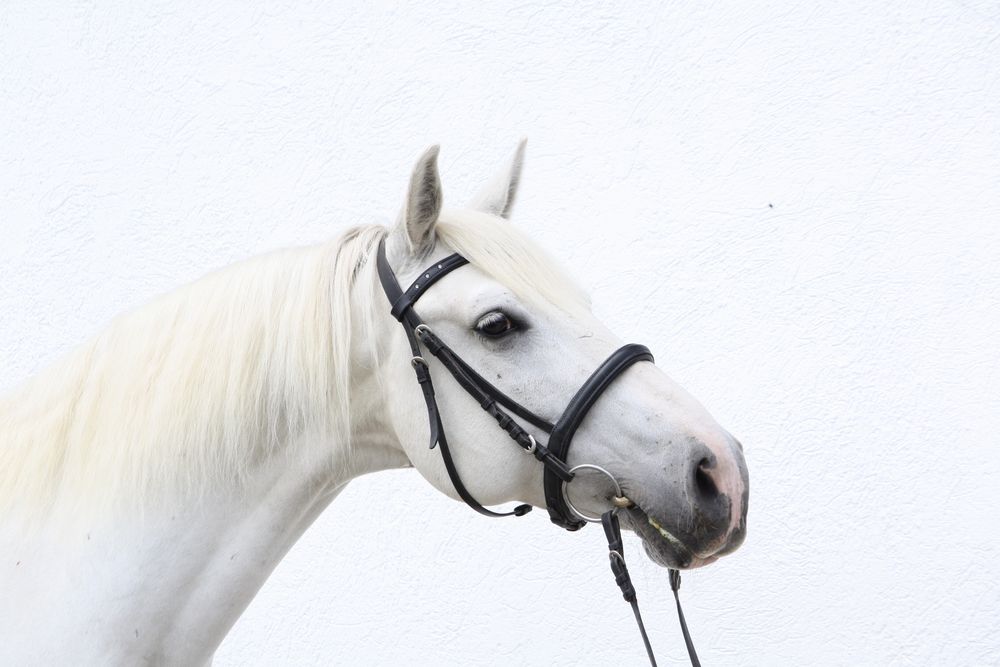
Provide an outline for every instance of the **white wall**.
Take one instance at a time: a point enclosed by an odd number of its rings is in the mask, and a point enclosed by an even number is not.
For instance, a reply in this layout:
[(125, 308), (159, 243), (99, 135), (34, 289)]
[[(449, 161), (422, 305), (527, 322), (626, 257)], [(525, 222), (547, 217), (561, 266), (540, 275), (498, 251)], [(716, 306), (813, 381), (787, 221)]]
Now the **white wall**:
[[(705, 664), (980, 664), (1000, 662), (1000, 571), (997, 533), (1000, 282), (1000, 12), (995, 3), (698, 3), (475, 3), (466, 8), (386, 3), (364, 8), (284, 1), (247, 11), (241, 3), (21, 3), (5, 6), (0, 38), (0, 384), (11, 387), (101, 328), (115, 313), (223, 264), (278, 246), (324, 240), (351, 223), (394, 216), (414, 157), (427, 145), (441, 141), (446, 197), (460, 203), (525, 134), (530, 155), (515, 218), (593, 288), (597, 310), (627, 339), (648, 342), (663, 365), (745, 443), (752, 481), (748, 542), (736, 556), (685, 578), (686, 611)], [(642, 664), (641, 643), (609, 574), (600, 530), (563, 535), (543, 517), (492, 522), (434, 493), (414, 472), (375, 475), (355, 482), (286, 558), (217, 654), (217, 664)], [(665, 572), (644, 561), (631, 541), (632, 567), (661, 664), (684, 663)]]

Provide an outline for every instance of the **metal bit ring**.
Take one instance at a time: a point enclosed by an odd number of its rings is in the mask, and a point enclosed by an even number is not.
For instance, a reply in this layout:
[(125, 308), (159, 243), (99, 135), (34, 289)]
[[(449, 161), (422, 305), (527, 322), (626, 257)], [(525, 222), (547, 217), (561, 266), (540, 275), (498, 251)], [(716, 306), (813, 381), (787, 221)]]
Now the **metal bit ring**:
[[(620, 485), (612, 474), (602, 467), (592, 464), (579, 464), (568, 471), (574, 474), (577, 470), (584, 469), (594, 470), (601, 473), (611, 480), (614, 485), (615, 494), (611, 502), (617, 507), (628, 507), (634, 505), (631, 500), (624, 496)], [(563, 484), (563, 496), (569, 508), (579, 517), (585, 521), (593, 523), (601, 523), (601, 517), (593, 517), (584, 513), (575, 506), (569, 496), (568, 491), (568, 484)]]

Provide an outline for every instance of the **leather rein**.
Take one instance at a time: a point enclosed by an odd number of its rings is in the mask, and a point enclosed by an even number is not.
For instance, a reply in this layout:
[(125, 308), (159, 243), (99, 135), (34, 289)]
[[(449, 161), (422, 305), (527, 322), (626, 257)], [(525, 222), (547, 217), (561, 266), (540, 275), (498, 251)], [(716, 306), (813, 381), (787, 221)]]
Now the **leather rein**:
[[(638, 608), (636, 597), (624, 559), (618, 512), (634, 504), (623, 495), (620, 485), (609, 472), (598, 466), (587, 464), (568, 467), (567, 454), (574, 434), (588, 412), (613, 381), (634, 364), (641, 361), (653, 362), (653, 357), (646, 345), (626, 344), (611, 354), (582, 385), (554, 424), (539, 416), (502, 392), (473, 369), (423, 322), (413, 307), (422, 294), (448, 273), (469, 263), (467, 259), (455, 253), (425, 269), (404, 292), (387, 260), (384, 236), (377, 250), (377, 270), (383, 290), (391, 306), (390, 313), (403, 326), (411, 351), (411, 363), (425, 401), (430, 429), (429, 448), (439, 447), (446, 470), (460, 498), (474, 510), (488, 517), (523, 516), (533, 508), (523, 503), (506, 512), (490, 510), (477, 501), (463, 483), (452, 456), (437, 403), (429, 369), (422, 347), (440, 362), (459, 384), (521, 449), (534, 456), (544, 467), (544, 494), (550, 519), (555, 524), (572, 532), (589, 522), (602, 522), (608, 540), (611, 568), (625, 599), (632, 607), (651, 665), (656, 663)], [(612, 500), (614, 507), (598, 519), (584, 515), (571, 504), (565, 490), (579, 469), (594, 469), (606, 475), (614, 484), (617, 494)], [(679, 600), (680, 572), (670, 569), (670, 580), (688, 653), (693, 667), (701, 667), (689, 635)], [(512, 413), (549, 435), (547, 443), (540, 443), (513, 418)]]

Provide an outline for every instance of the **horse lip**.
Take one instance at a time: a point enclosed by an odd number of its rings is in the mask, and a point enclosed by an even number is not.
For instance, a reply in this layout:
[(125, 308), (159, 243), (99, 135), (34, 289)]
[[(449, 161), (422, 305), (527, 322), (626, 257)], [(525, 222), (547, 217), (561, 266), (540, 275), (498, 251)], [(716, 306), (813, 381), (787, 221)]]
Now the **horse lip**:
[(662, 526), (660, 522), (653, 516), (646, 513), (646, 522), (657, 530), (660, 535), (676, 550), (683, 553), (691, 554), (691, 550), (676, 537)]
[[(695, 551), (665, 528), (659, 520), (650, 515), (637, 504), (634, 504), (626, 510), (633, 529), (642, 541), (648, 556), (659, 565), (670, 568), (687, 570), (699, 568), (714, 563), (728, 551), (724, 550), (713, 550), (703, 553)], [(667, 558), (675, 562), (666, 562)]]
[(688, 546), (663, 527), (661, 523), (642, 509), (640, 505), (634, 503), (627, 511), (635, 532), (639, 535), (647, 549), (647, 553), (651, 549), (655, 551), (659, 557), (652, 558), (661, 565), (668, 565), (660, 561), (663, 555), (662, 545), (668, 545), (670, 554), (678, 563), (675, 567), (687, 568), (693, 563), (703, 561)]

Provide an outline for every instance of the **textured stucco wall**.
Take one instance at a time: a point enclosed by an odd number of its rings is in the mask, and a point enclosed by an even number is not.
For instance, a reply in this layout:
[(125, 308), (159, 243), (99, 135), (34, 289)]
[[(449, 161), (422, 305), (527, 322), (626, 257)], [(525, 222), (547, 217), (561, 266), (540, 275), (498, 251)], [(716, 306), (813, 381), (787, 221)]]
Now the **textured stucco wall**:
[[(530, 155), (515, 218), (593, 289), (597, 309), (625, 338), (649, 343), (663, 366), (745, 443), (752, 481), (749, 541), (738, 555), (684, 579), (688, 618), (706, 664), (994, 664), (1000, 661), (1000, 569), (995, 505), (1000, 499), (998, 300), (1000, 296), (1000, 10), (991, 2), (891, 3), (579, 3), (342, 6), (280, 1), (250, 11), (240, 3), (7, 3), (0, 30), (0, 386), (12, 386), (96, 331), (117, 312), (223, 264), (270, 248), (329, 238), (351, 222), (395, 215), (411, 163), (426, 144), (441, 142), (446, 196), (460, 202), (526, 134)], [(415, 473), (373, 475), (355, 482), (292, 551), (219, 650), (217, 664), (641, 664), (642, 650), (629, 613), (610, 579), (600, 530), (562, 535), (543, 517), (493, 523), (434, 493)], [(631, 540), (632, 568), (661, 663), (684, 663), (665, 572), (643, 561)]]

